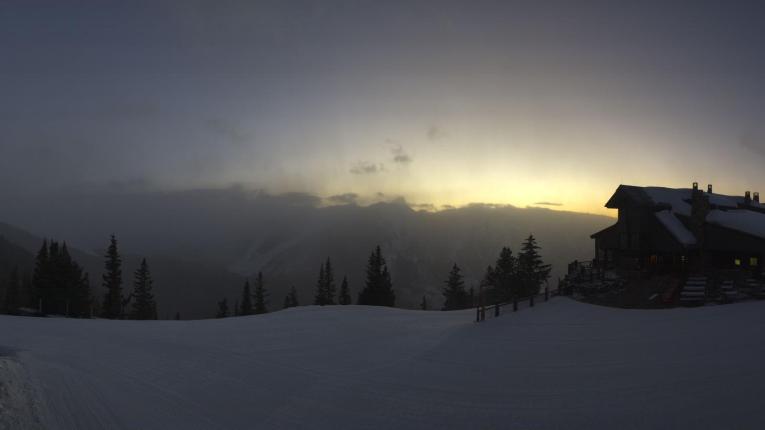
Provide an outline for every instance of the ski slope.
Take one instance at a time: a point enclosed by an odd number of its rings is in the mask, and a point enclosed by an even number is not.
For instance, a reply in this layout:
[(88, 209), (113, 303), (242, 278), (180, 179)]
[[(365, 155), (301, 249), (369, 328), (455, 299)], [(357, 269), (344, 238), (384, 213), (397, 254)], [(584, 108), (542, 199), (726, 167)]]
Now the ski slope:
[(15, 363), (16, 371), (0, 365), (1, 385), (31, 386), (28, 402), (15, 393), (17, 404), (26, 402), (39, 420), (16, 421), (15, 427), (9, 424), (11, 415), (20, 417), (19, 409), (1, 409), (0, 427), (18, 428), (18, 422), (53, 429), (337, 429), (503, 429), (684, 428), (688, 429), (757, 428), (765, 421), (765, 302), (687, 309), (657, 310), (623, 310), (599, 307), (557, 298), (533, 308), (475, 325), (471, 311), (427, 312), (357, 306), (301, 307), (266, 315), (219, 320), (147, 322), (0, 317), (0, 362)]

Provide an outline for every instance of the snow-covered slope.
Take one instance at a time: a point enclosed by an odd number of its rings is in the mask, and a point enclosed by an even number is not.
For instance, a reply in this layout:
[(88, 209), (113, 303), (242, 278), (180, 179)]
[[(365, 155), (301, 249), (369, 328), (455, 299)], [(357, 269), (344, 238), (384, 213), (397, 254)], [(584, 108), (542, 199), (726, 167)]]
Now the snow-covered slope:
[(397, 429), (490, 428), (755, 428), (765, 420), (762, 399), (765, 394), (765, 302), (725, 306), (651, 311), (602, 308), (558, 298), (540, 306), (479, 324), (471, 323), (472, 311), (428, 312), (354, 306), (297, 308), (268, 315), (203, 321), (89, 321), (0, 317), (0, 349), (12, 352), (34, 382), (48, 428), (108, 429), (367, 428)]

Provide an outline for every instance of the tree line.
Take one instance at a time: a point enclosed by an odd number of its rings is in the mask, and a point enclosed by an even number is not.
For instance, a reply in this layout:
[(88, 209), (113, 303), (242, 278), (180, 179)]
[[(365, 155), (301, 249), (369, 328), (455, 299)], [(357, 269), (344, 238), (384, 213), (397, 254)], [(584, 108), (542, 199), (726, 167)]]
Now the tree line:
[[(509, 247), (503, 247), (498, 258), (493, 266), (488, 266), (481, 282), (480, 289), (486, 300), (492, 303), (507, 302), (539, 293), (541, 287), (549, 278), (551, 265), (545, 264), (539, 252), (540, 248), (534, 236), (530, 235), (522, 244), (520, 252), (516, 257)], [(395, 307), (396, 297), (387, 263), (378, 245), (370, 255), (367, 261), (364, 287), (358, 294), (356, 303), (360, 305), (382, 306)], [(329, 257), (320, 266), (315, 289), (313, 304), (321, 306), (334, 305), (350, 305), (352, 300), (347, 276), (343, 276), (339, 291), (336, 288), (334, 268)], [(217, 319), (232, 316), (260, 314), (268, 312), (265, 287), (262, 272), (256, 275), (254, 294), (251, 290), (249, 280), (245, 281), (240, 301), (235, 302), (232, 314), (226, 297), (218, 303)], [(441, 291), (444, 298), (443, 310), (453, 310), (470, 308), (476, 305), (477, 298), (473, 287), (467, 289), (465, 285), (465, 277), (457, 263), (453, 263)], [(300, 306), (296, 289), (293, 284), (284, 298), (282, 309)], [(420, 308), (426, 310), (430, 308), (427, 297), (423, 296)]]
[(97, 316), (109, 319), (157, 319), (156, 303), (153, 294), (153, 281), (147, 261), (143, 259), (139, 267), (134, 273), (132, 291), (127, 295), (123, 292), (122, 281), (122, 261), (119, 251), (116, 237), (112, 234), (104, 259), (104, 272), (102, 276), (102, 287), (106, 290), (100, 302), (91, 287), (89, 274), (72, 258), (66, 243), (44, 240), (34, 259), (33, 273), (21, 275), (17, 265), (12, 269), (5, 280), (5, 295), (3, 302), (3, 312), (8, 314), (57, 315), (76, 318), (89, 318)]

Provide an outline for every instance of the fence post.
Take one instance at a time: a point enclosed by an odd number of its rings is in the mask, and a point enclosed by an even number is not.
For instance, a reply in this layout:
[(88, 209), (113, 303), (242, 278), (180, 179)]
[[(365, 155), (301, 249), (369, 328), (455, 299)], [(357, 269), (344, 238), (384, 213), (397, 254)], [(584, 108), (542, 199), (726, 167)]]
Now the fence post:
[(499, 315), (499, 304), (497, 304), (499, 303), (495, 304), (495, 315), (493, 316), (498, 317)]
[(476, 306), (476, 322), (480, 322), (480, 306)]
[(533, 293), (530, 297), (530, 307), (534, 307), (534, 296)]
[(518, 308), (518, 303), (517, 296), (513, 296), (513, 312), (517, 312)]
[(549, 299), (549, 290), (547, 285), (545, 288), (545, 301), (548, 301)]

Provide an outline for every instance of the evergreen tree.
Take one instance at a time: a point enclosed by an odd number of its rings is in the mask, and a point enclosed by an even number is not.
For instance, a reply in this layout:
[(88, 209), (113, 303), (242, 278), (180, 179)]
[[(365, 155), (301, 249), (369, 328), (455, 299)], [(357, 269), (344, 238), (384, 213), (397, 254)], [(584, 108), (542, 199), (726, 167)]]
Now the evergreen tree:
[(215, 317), (218, 318), (227, 318), (229, 315), (229, 310), (227, 302), (227, 298), (224, 298), (222, 301), (218, 302), (218, 310)]
[(132, 310), (130, 315), (132, 319), (143, 320), (156, 319), (156, 304), (152, 293), (153, 281), (146, 259), (143, 258), (139, 268), (135, 271), (134, 278), (134, 286)]
[(254, 311), (252, 303), (252, 297), (249, 280), (246, 280), (243, 290), (242, 297), (241, 301), (238, 315), (244, 316), (253, 315)]
[(443, 308), (443, 310), (450, 310), (463, 309), (469, 307), (468, 302), (468, 294), (464, 286), (464, 278), (459, 267), (455, 262), (450, 272), (448, 278), (445, 282), (445, 286), (442, 291), (445, 301)]
[(518, 267), (518, 279), (522, 295), (526, 296), (536, 294), (538, 294), (542, 283), (546, 282), (549, 277), (551, 266), (545, 264), (538, 252), (541, 248), (536, 244), (536, 240), (532, 234), (523, 242), (522, 250), (517, 259)]
[(321, 266), (319, 276), (317, 283), (317, 289), (314, 304), (323, 306), (324, 305), (334, 305), (335, 303), (334, 296), (335, 298), (336, 288), (334, 280), (334, 274), (330, 259), (328, 258), (325, 263)]
[(263, 272), (259, 272), (256, 280), (254, 294), (254, 314), (263, 314), (268, 312), (267, 307), (267, 293), (265, 289), (262, 273)]
[(515, 297), (519, 298), (523, 296), (523, 291), (519, 288), (518, 275), (518, 267), (517, 260), (508, 247), (503, 247), (494, 268), (487, 272), (487, 279), (484, 280), (489, 288), (488, 299), (494, 302), (509, 302)]
[(19, 271), (17, 266), (14, 267), (9, 274), (6, 287), (4, 304), (5, 312), (12, 315), (17, 313), (18, 309), (21, 305), (21, 288), (19, 276)]
[(368, 263), (366, 271), (366, 279), (365, 288), (360, 292), (359, 296), (358, 303), (362, 305), (387, 306), (393, 307), (395, 304), (395, 296), (388, 268), (379, 246), (377, 246), (368, 259)]
[(425, 295), (423, 295), (422, 300), (420, 306), (421, 310), (427, 310), (429, 309), (429, 305), (427, 299)]
[(105, 272), (102, 277), (103, 281), (103, 287), (107, 290), (104, 297), (102, 309), (102, 317), (110, 319), (117, 319), (122, 317), (123, 313), (122, 276), (122, 261), (118, 249), (117, 241), (115, 235), (111, 235), (110, 239), (110, 243), (105, 256)]
[(284, 304), (284, 308), (296, 307), (299, 306), (297, 294), (295, 287), (293, 285), (288, 293), (285, 298)]
[(338, 301), (340, 305), (349, 305), (352, 303), (352, 299), (350, 293), (347, 278), (347, 276), (344, 276), (341, 285)]
[(316, 305), (322, 306), (326, 304), (325, 287), (325, 282), (326, 284), (325, 277), (326, 277), (325, 272), (325, 267), (323, 263), (320, 267), (320, 270), (316, 286), (316, 292), (314, 302), (315, 306)]
[(33, 304), (42, 314), (53, 314), (80, 317), (90, 317), (90, 289), (88, 277), (83, 272), (82, 267), (71, 258), (66, 243), (60, 246), (58, 242), (46, 240), (36, 256), (34, 274), (31, 282), (33, 293)]

